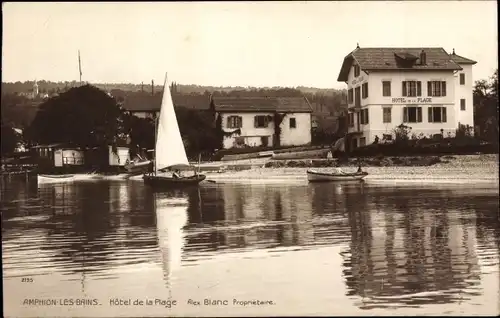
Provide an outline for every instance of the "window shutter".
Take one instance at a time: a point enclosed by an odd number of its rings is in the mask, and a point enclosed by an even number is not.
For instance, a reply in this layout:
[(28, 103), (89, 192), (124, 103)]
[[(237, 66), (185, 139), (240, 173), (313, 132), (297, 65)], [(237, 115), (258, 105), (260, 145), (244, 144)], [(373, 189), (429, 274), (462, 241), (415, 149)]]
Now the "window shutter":
[(417, 81), (417, 96), (421, 96), (422, 95), (421, 92), (421, 81)]
[(402, 84), (402, 95), (406, 97), (407, 95), (406, 81), (403, 81)]
[(369, 114), (368, 109), (365, 110), (366, 112), (365, 124), (369, 124)]
[(365, 89), (366, 91), (365, 95), (367, 95), (364, 97), (368, 98), (369, 97), (368, 94), (368, 83), (364, 84), (366, 85)]
[(428, 107), (428, 122), (431, 123), (433, 122), (433, 118), (432, 107)]
[(408, 109), (409, 108), (405, 107), (403, 109), (403, 122), (406, 122), (404, 123), (408, 122)]
[(441, 96), (444, 96), (442, 97), (446, 96), (446, 81), (442, 81), (441, 94), (442, 92)]
[(227, 125), (226, 123), (227, 128), (232, 128), (231, 125), (231, 116), (228, 116), (227, 119)]
[(242, 117), (240, 116), (237, 117), (238, 124), (237, 128), (241, 128), (242, 126)]
[(417, 109), (417, 122), (420, 122), (418, 123), (422, 122), (422, 109), (423, 108), (419, 107)]
[(445, 123), (447, 122), (447, 116), (446, 107), (442, 107), (442, 122)]
[(254, 127), (257, 128), (258, 126), (258, 118), (256, 115), (254, 118)]
[(429, 96), (433, 96), (432, 91), (432, 82), (428, 81), (427, 84), (427, 95)]

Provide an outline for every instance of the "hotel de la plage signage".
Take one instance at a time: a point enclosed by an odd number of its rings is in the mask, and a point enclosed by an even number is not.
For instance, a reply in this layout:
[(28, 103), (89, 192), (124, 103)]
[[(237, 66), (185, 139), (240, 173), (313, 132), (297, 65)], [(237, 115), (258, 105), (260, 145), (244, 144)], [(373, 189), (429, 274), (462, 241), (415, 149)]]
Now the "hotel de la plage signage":
[(400, 97), (398, 98), (392, 98), (392, 103), (395, 104), (419, 104), (432, 103), (432, 98), (427, 97), (427, 98), (418, 97), (413, 97), (409, 98), (405, 97)]

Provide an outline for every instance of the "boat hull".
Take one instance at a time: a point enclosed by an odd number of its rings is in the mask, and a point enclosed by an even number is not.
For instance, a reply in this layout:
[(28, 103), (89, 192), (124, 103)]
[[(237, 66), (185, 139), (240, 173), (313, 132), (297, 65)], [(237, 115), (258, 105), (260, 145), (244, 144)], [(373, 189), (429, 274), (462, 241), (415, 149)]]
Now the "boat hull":
[(154, 189), (164, 189), (181, 188), (197, 186), (199, 185), (199, 183), (206, 179), (206, 176), (202, 174), (198, 174), (193, 176), (188, 177), (176, 178), (168, 176), (149, 174), (145, 174), (143, 178), (145, 184), (152, 187)]
[(355, 173), (338, 174), (334, 173), (320, 172), (312, 170), (307, 171), (308, 182), (334, 182), (357, 181), (363, 181), (361, 180), (369, 174), (367, 172)]
[(147, 160), (149, 161), (135, 162), (129, 163), (124, 166), (128, 173), (135, 174), (147, 173), (147, 172), (152, 170), (153, 165), (153, 161)]
[(74, 181), (75, 177), (76, 176), (72, 174), (60, 175), (56, 175), (38, 174), (37, 179), (38, 183), (53, 183), (70, 182)]

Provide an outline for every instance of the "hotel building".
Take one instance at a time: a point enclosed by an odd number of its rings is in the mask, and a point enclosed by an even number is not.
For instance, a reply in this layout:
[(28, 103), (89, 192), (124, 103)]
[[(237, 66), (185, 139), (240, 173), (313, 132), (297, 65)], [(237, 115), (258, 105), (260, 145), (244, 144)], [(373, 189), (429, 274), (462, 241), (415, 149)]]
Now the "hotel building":
[(455, 53), (449, 54), (442, 48), (361, 48), (359, 46), (345, 57), (337, 81), (345, 82), (348, 87), (348, 127), (349, 145), (353, 148), (370, 144), (377, 140), (392, 140), (394, 136), (394, 129), (401, 124), (411, 127), (411, 135), (429, 138), (435, 134), (454, 135), (460, 124), (474, 127), (472, 97), (473, 88), (472, 67), (476, 62)]

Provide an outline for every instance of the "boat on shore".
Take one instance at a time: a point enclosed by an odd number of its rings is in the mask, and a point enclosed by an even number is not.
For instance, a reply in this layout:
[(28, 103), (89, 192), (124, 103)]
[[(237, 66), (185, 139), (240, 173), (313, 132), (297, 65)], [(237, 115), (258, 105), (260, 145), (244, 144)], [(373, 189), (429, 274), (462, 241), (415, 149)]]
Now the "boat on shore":
[(59, 175), (43, 174), (38, 174), (37, 179), (38, 183), (56, 183), (67, 182), (71, 182), (75, 180), (75, 174), (63, 174)]
[(331, 172), (322, 172), (311, 169), (307, 170), (307, 177), (309, 182), (321, 182), (344, 181), (360, 181), (369, 174), (366, 172), (345, 173)]
[(139, 156), (137, 156), (137, 158), (131, 161), (127, 162), (124, 166), (128, 173), (135, 174), (142, 174), (146, 173), (150, 171), (153, 165), (153, 161), (145, 159)]
[[(168, 83), (167, 75), (165, 75), (164, 89), (158, 122), (155, 131), (156, 137), (154, 157), (154, 168), (152, 173), (147, 173), (143, 175), (144, 183), (156, 190), (175, 188), (181, 188), (193, 186), (198, 186), (200, 182), (206, 179), (205, 175), (199, 173), (196, 168), (189, 163), (180, 132)], [(185, 175), (186, 170), (193, 173), (190, 175)]]

